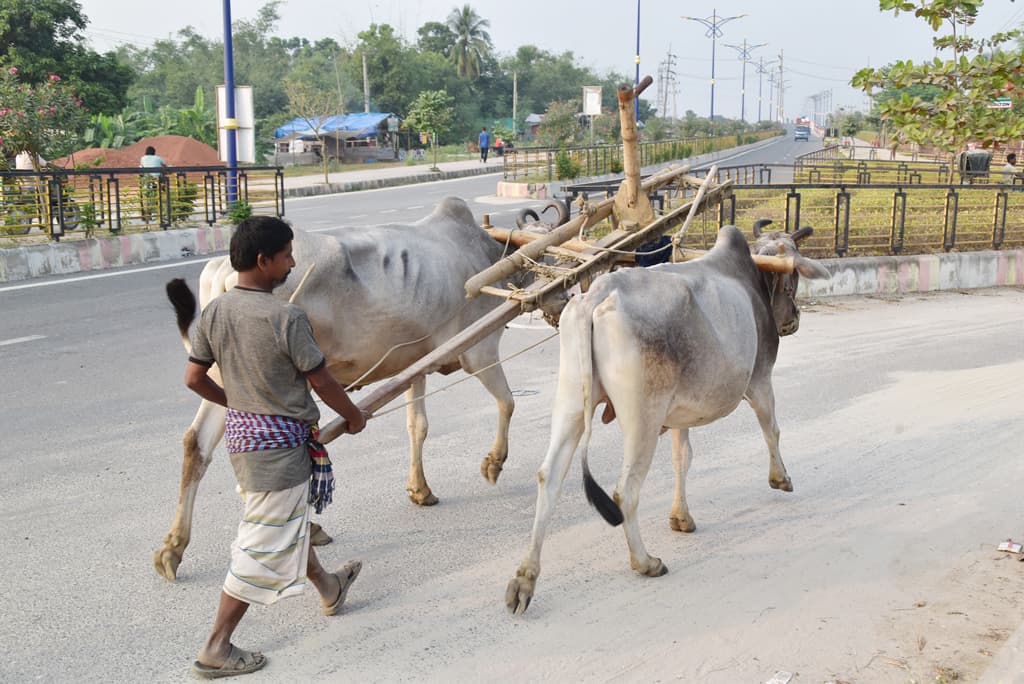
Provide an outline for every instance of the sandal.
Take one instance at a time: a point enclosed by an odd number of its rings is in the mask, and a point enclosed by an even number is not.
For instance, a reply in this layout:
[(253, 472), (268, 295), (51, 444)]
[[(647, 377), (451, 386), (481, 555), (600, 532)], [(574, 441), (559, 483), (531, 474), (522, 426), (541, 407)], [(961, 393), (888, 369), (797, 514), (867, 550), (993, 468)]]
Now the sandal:
[(259, 652), (242, 650), (232, 644), (231, 649), (223, 665), (218, 668), (203, 664), (198, 660), (194, 661), (192, 669), (195, 674), (204, 679), (212, 679), (228, 677), (252, 673), (261, 669), (267, 664), (268, 660), (266, 656)]
[(333, 574), (339, 580), (339, 593), (336, 599), (331, 603), (322, 599), (322, 611), (324, 615), (331, 616), (338, 614), (345, 600), (348, 590), (360, 573), (362, 566), (362, 561), (349, 561)]

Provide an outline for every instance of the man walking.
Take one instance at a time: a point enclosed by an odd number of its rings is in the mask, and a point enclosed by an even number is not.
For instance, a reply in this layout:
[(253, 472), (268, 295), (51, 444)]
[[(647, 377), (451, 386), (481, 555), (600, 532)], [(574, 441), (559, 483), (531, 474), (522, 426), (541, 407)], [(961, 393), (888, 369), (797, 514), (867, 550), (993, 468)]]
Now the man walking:
[[(230, 240), (230, 263), (238, 274), (238, 286), (209, 302), (192, 334), (192, 346), (184, 383), (204, 399), (227, 407), (225, 441), (245, 506), (212, 630), (191, 669), (202, 678), (217, 678), (259, 671), (268, 661), (262, 653), (240, 649), (231, 643), (232, 635), (251, 603), (267, 605), (302, 592), (308, 579), (319, 592), (324, 615), (337, 615), (361, 567), (360, 561), (351, 561), (332, 574), (324, 570), (310, 545), (309, 522), (312, 507), (318, 512), (331, 501), (333, 482), (329, 459), (312, 432), (320, 414), (307, 386), (307, 381), (326, 404), (346, 419), (350, 435), (362, 431), (367, 419), (327, 370), (307, 316), (301, 309), (272, 295), (273, 289), (284, 283), (295, 263), (292, 254), (293, 231), (277, 217), (258, 216), (243, 220)], [(168, 284), (168, 293), (176, 303), (183, 296), (194, 299), (182, 280)], [(214, 362), (219, 366), (223, 388), (208, 373)]]
[(490, 138), (486, 128), (484, 127), (479, 135), (478, 140), (479, 145), (481, 162), (486, 163), (487, 161)]

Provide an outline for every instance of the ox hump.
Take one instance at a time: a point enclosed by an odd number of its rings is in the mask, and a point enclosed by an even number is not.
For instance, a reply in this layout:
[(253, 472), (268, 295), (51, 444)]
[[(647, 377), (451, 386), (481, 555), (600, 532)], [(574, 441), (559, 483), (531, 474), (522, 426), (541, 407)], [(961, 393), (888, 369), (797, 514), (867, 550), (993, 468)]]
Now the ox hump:
[(473, 215), (466, 202), (462, 199), (457, 197), (450, 196), (442, 199), (435, 208), (433, 214), (434, 217), (450, 219), (459, 223), (466, 223), (475, 225), (475, 221)]

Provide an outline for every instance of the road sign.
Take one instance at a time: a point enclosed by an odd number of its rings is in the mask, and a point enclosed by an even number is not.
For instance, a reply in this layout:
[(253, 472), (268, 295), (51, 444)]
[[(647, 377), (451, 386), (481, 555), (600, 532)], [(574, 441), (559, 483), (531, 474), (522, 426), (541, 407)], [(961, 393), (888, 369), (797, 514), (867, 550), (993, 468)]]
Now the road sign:
[(583, 114), (590, 116), (601, 115), (601, 86), (583, 86)]
[(1010, 109), (1012, 106), (1012, 100), (1008, 97), (1002, 97), (993, 99), (987, 107), (990, 109)]

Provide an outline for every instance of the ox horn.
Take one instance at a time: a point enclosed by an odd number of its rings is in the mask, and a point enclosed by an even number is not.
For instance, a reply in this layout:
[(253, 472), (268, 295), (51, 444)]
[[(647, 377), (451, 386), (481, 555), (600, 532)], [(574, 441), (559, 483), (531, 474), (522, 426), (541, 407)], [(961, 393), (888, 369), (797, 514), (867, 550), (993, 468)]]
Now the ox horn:
[(533, 209), (525, 208), (518, 212), (516, 219), (516, 225), (520, 228), (525, 228), (529, 222), (539, 222), (539, 216)]
[(759, 238), (762, 234), (762, 230), (764, 227), (773, 223), (772, 219), (759, 219), (754, 222), (753, 227), (753, 234), (755, 238)]
[(791, 237), (795, 244), (799, 245), (800, 241), (812, 235), (814, 229), (810, 226), (804, 226), (799, 229), (792, 234)]
[(568, 221), (569, 217), (569, 207), (563, 202), (558, 200), (554, 200), (547, 203), (541, 211), (542, 215), (549, 209), (554, 208), (557, 213), (557, 219), (555, 225), (558, 226), (562, 225)]

